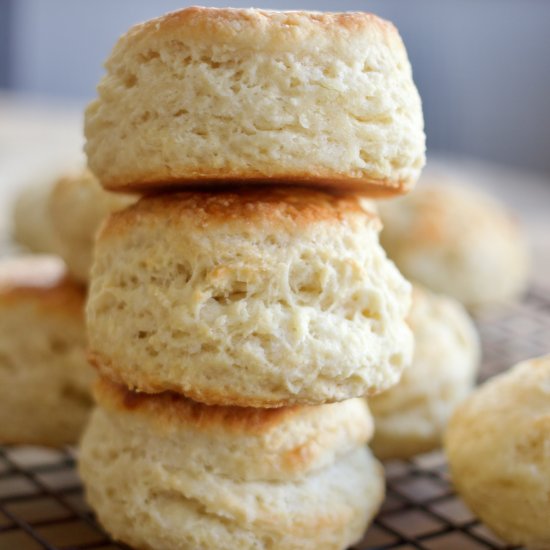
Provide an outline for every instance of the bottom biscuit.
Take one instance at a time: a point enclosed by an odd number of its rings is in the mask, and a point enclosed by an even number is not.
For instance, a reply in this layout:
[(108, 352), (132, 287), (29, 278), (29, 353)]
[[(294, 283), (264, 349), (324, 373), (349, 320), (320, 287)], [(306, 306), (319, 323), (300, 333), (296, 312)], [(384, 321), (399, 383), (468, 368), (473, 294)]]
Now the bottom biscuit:
[[(140, 403), (135, 404), (129, 391), (118, 405), (113, 406), (112, 397), (102, 402), (101, 387), (98, 393), (99, 408), (94, 412), (82, 442), (80, 468), (88, 500), (105, 529), (116, 539), (141, 549), (167, 550), (212, 548), (222, 549), (342, 549), (359, 540), (381, 504), (384, 492), (383, 469), (362, 442), (339, 457), (336, 452), (332, 461), (312, 469), (310, 454), (325, 452), (310, 446), (300, 457), (301, 468), (294, 468), (286, 477), (283, 462), (272, 462), (277, 471), (270, 473), (256, 465), (262, 458), (263, 449), (267, 456), (279, 447), (288, 456), (287, 439), (295, 437), (294, 431), (307, 430), (310, 420), (301, 415), (299, 407), (287, 414), (231, 408), (231, 414), (213, 412), (211, 407), (195, 404), (189, 417), (162, 397), (158, 407), (144, 406), (143, 401), (158, 403), (159, 396), (139, 397)], [(187, 441), (187, 445), (211, 445), (213, 456), (216, 448), (216, 433), (234, 434), (236, 442), (257, 438), (257, 448), (249, 451), (251, 471), (244, 475), (240, 468), (216, 463), (215, 456), (206, 464), (191, 458), (197, 454), (183, 445), (178, 456), (174, 455), (174, 443), (187, 428), (202, 431), (194, 443)], [(293, 455), (299, 455), (301, 448), (295, 447)], [(264, 413), (270, 418), (266, 423), (262, 419)], [(332, 445), (337, 440), (331, 439), (325, 444)], [(161, 410), (169, 405), (172, 411)], [(254, 416), (253, 423), (245, 418)]]

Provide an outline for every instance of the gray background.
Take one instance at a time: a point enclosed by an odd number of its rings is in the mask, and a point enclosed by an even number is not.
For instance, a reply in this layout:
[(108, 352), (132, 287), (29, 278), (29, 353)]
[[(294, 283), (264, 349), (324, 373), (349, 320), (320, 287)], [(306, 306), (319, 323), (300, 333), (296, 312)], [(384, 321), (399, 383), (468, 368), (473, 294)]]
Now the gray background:
[[(472, 156), (550, 174), (550, 0), (356, 0), (300, 0), (256, 0), (253, 5), (264, 8), (372, 11), (393, 21), (399, 28), (408, 48), (417, 84), (423, 98), (429, 150), (439, 152)], [(102, 73), (101, 65), (117, 37), (134, 23), (186, 5), (182, 1), (156, 0), (0, 0), (0, 87), (42, 96), (53, 96), (84, 101), (93, 97), (95, 85)], [(229, 3), (219, 0), (215, 3), (203, 1), (204, 5), (248, 7), (252, 1), (233, 0)]]

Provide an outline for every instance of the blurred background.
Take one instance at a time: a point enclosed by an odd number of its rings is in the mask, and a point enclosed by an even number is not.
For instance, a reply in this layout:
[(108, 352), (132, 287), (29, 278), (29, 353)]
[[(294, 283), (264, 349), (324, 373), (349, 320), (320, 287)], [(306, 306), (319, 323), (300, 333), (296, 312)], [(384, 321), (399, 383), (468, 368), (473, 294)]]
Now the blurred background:
[[(391, 20), (397, 25), (405, 41), (414, 70), (414, 76), (423, 100), (429, 151), (473, 156), (550, 175), (550, 32), (550, 2), (546, 0), (346, 0), (255, 0), (254, 6), (267, 8), (371, 11)], [(97, 0), (87, 2), (70, 0), (0, 0), (0, 88), (5, 92), (23, 94), (81, 105), (93, 97), (95, 86), (102, 73), (102, 65), (117, 37), (135, 23), (187, 5), (183, 0)], [(202, 0), (204, 5), (249, 7), (252, 0), (239, 0), (210, 2)]]

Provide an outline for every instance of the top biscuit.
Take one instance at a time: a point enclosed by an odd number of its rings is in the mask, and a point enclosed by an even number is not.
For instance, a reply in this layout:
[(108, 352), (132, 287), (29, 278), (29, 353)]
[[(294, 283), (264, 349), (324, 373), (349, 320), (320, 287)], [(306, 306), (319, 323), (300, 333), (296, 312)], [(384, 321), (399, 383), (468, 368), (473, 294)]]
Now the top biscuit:
[(413, 186), (424, 163), (425, 141), (421, 106), (404, 45), (394, 26), (368, 13), (279, 12), (248, 9), (218, 9), (193, 7), (178, 11), (133, 27), (119, 40), (106, 63), (107, 72), (98, 86), (98, 98), (87, 108), (85, 125), (86, 149), (90, 167), (106, 188), (113, 190), (155, 190), (159, 188), (226, 185), (232, 182), (295, 184), (351, 189), (374, 195), (400, 194)]

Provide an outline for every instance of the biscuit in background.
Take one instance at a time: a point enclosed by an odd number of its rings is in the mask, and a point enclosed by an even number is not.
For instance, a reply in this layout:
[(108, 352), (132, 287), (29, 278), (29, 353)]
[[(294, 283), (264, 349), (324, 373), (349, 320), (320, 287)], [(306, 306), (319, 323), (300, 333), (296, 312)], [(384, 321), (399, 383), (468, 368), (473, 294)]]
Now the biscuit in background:
[(83, 315), (85, 295), (84, 288), (67, 279), (65, 266), (61, 260), (48, 256), (28, 256), (0, 261), (0, 444), (31, 444), (57, 446), (76, 442), (87, 419), (92, 403), (89, 386), (93, 377), (93, 372), (85, 357), (86, 340)]
[(476, 515), (501, 538), (509, 544), (536, 549), (550, 549), (549, 497), (550, 493), (550, 355), (525, 361), (507, 372), (488, 380), (469, 397), (453, 414), (445, 436), (445, 447), (454, 486), (459, 494)]
[(88, 169), (81, 169), (61, 176), (54, 184), (49, 197), (49, 214), (58, 252), (65, 261), (72, 276), (79, 281), (88, 284), (92, 261), (95, 236), (102, 222), (110, 213), (128, 206), (138, 199), (135, 195), (109, 193), (104, 190)]
[(87, 109), (85, 119), (86, 151), (91, 169), (106, 187), (113, 190), (151, 190), (168, 187), (271, 183), (322, 186), (362, 191), (377, 195), (401, 193), (413, 187), (424, 163), (425, 140), (421, 105), (404, 45), (394, 25), (368, 13), (281, 12), (250, 9), (223, 9), (190, 7), (135, 26), (119, 39), (105, 65), (107, 72), (98, 86), (98, 97)]
[(529, 266), (527, 242), (517, 222), (501, 203), (484, 192), (467, 186), (440, 184), (429, 179), (408, 196), (379, 202), (379, 211), (384, 226), (381, 235), (381, 244), (406, 278), (424, 285), (432, 290), (454, 297), (470, 308), (479, 308), (517, 298), (525, 289), (528, 283)]
[(33, 252), (59, 255), (63, 258), (72, 277), (82, 283), (87, 284), (92, 261), (95, 235), (101, 223), (111, 212), (124, 208), (137, 200), (137, 195), (110, 193), (104, 190), (89, 170), (82, 168), (74, 169), (58, 175), (49, 182), (32, 185), (23, 189), (16, 200), (13, 213), (14, 238), (21, 245)]
[(375, 435), (371, 445), (374, 453), (379, 459), (406, 458), (438, 448), (447, 422), (453, 410), (472, 391), (480, 361), (480, 342), (475, 326), (462, 305), (453, 299), (415, 286), (413, 290), (413, 299), (408, 321), (415, 339), (415, 350), (411, 366), (405, 370), (399, 383), (385, 392), (369, 399), (369, 405), (375, 420)]
[(171, 389), (202, 403), (270, 407), (295, 403), (320, 404), (379, 392), (398, 382), (403, 368), (411, 362), (413, 342), (406, 318), (410, 305), (411, 288), (386, 256), (378, 241), (379, 219), (366, 202), (354, 195), (332, 195), (305, 189), (266, 189), (235, 192), (169, 194), (145, 197), (136, 204), (109, 217), (98, 236), (87, 309), (88, 331), (92, 361), (105, 376), (138, 390), (153, 393)]
[(13, 206), (12, 223), (13, 238), (21, 246), (34, 253), (57, 254), (58, 246), (54, 233), (49, 210), (49, 198), (54, 181), (45, 181), (24, 187), (19, 193)]
[(116, 539), (138, 548), (159, 549), (215, 548), (221, 550), (265, 548), (293, 550), (346, 548), (360, 539), (382, 501), (384, 491), (383, 470), (364, 445), (372, 433), (372, 420), (363, 399), (356, 399), (329, 405), (272, 409), (240, 409), (232, 407), (208, 407), (171, 393), (152, 396), (133, 392), (102, 379), (96, 387), (97, 406), (82, 441), (79, 466), (88, 501), (103, 526)]

